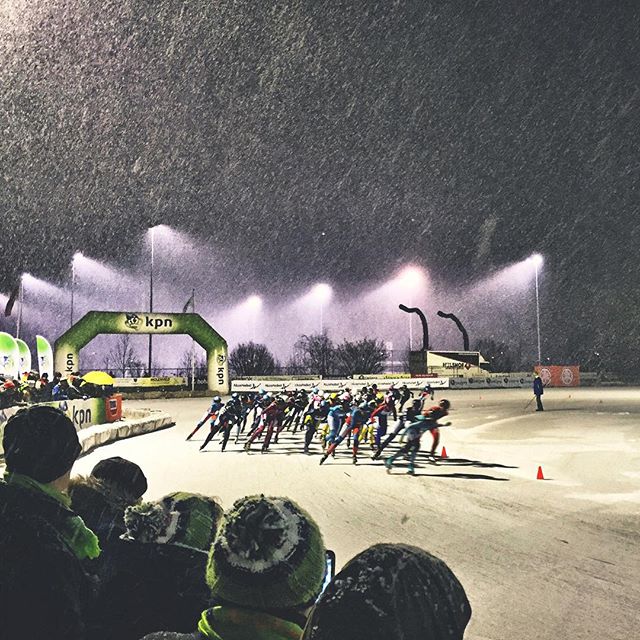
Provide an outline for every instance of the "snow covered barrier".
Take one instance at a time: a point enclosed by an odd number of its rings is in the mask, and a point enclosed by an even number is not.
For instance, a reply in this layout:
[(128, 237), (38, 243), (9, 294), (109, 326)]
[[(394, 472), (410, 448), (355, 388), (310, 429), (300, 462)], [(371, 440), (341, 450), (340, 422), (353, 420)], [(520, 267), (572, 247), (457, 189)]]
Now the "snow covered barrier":
[(79, 435), (83, 453), (87, 453), (97, 447), (117, 440), (144, 434), (173, 426), (175, 422), (171, 416), (165, 412), (148, 409), (125, 410), (123, 414), (123, 419), (117, 422), (95, 425), (82, 430)]
[[(72, 420), (77, 431), (84, 453), (98, 446), (123, 438), (141, 434), (172, 426), (174, 422), (171, 416), (165, 413), (148, 409), (136, 410), (123, 410), (120, 396), (116, 395), (106, 398), (91, 398), (79, 400), (72, 400), (43, 403), (61, 410)], [(23, 406), (15, 406), (0, 410), (0, 459), (4, 454), (2, 447), (2, 437), (5, 425), (9, 418), (17, 412)]]

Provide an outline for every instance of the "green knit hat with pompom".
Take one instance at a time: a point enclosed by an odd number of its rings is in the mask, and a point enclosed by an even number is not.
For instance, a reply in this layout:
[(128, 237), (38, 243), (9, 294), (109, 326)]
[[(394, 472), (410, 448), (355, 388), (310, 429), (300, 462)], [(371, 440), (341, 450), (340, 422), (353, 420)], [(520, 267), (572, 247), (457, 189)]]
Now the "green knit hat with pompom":
[(223, 511), (220, 505), (212, 498), (198, 494), (183, 492), (174, 492), (155, 502), (144, 502), (126, 509), (124, 518), (127, 529), (126, 538), (143, 542), (150, 542), (176, 544), (202, 550), (208, 551), (217, 531)]
[(320, 593), (326, 569), (326, 551), (319, 528), (309, 514), (288, 498), (260, 496), (247, 497), (237, 501), (224, 515), (222, 526), (210, 551), (206, 577), (213, 597), (227, 602), (259, 609), (286, 609), (312, 603)]

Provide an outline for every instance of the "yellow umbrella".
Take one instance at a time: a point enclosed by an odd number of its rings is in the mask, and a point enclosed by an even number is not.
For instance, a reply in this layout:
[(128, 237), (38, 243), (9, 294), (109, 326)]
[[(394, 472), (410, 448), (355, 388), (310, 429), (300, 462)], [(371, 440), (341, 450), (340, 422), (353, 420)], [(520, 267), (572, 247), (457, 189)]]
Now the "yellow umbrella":
[(99, 371), (92, 371), (82, 376), (82, 377), (85, 382), (93, 384), (99, 386), (106, 386), (114, 384), (114, 380), (112, 376), (105, 372)]

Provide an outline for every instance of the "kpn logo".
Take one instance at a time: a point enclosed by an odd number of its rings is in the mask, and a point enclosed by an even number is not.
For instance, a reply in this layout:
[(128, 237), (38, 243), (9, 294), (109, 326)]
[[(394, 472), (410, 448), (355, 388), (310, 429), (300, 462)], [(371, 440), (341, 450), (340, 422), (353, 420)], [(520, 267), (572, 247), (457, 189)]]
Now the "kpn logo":
[(141, 321), (140, 317), (136, 314), (126, 314), (125, 325), (129, 328), (135, 330), (139, 329), (141, 325)]
[(171, 330), (173, 327), (173, 320), (168, 317), (162, 317), (146, 315), (140, 316), (134, 313), (132, 314), (125, 314), (125, 326), (129, 329), (136, 331), (143, 329), (143, 333), (152, 333), (161, 330)]

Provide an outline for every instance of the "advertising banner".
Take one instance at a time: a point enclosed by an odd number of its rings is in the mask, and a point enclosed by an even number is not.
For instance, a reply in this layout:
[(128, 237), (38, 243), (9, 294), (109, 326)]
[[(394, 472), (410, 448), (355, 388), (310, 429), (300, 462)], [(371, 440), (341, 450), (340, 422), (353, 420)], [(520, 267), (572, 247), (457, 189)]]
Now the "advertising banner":
[[(354, 380), (361, 380), (387, 378), (391, 379), (404, 378), (410, 378), (412, 377), (410, 373), (395, 373), (397, 374), (389, 373), (383, 374), (354, 374), (353, 377)], [(415, 377), (421, 377), (420, 375)]]
[(30, 350), (26, 342), (20, 339), (16, 339), (19, 351), (19, 366), (20, 374), (31, 371), (31, 366), (32, 362)]
[(261, 389), (275, 393), (298, 389), (310, 390), (316, 387), (322, 391), (331, 393), (343, 391), (349, 387), (353, 392), (364, 386), (371, 386), (375, 383), (380, 391), (386, 391), (392, 383), (397, 387), (406, 384), (410, 390), (420, 390), (428, 383), (434, 388), (449, 388), (449, 378), (370, 378), (358, 380), (354, 379), (347, 379), (283, 380), (279, 381), (256, 378), (251, 380), (245, 379), (232, 381), (231, 386), (232, 392), (255, 392)]
[(128, 378), (114, 378), (114, 388), (145, 388), (182, 387), (187, 386), (187, 378), (179, 376), (168, 376), (164, 377), (150, 377)]
[[(60, 409), (71, 419), (75, 427), (79, 431), (90, 426), (117, 421), (122, 418), (122, 399), (120, 395), (116, 394), (107, 398), (95, 398), (50, 402), (42, 404)], [(0, 410), (0, 455), (4, 454), (1, 444), (5, 425), (9, 418), (17, 412), (23, 406), (14, 406)]]
[(539, 374), (544, 386), (553, 387), (576, 387), (580, 385), (580, 371), (579, 366), (561, 365), (546, 365), (544, 366), (536, 366), (535, 371)]
[(0, 332), (0, 374), (7, 375), (15, 378), (19, 378), (19, 372), (20, 354), (18, 344), (14, 338), (9, 334), (4, 332)]
[(193, 313), (176, 314), (172, 313), (120, 312), (90, 311), (55, 341), (55, 369), (65, 374), (80, 370), (79, 359), (80, 350), (99, 334), (187, 334), (207, 352), (207, 372), (208, 388), (212, 391), (224, 394), (228, 393), (229, 383), (227, 343), (200, 315)]
[(47, 373), (50, 380), (53, 379), (54, 370), (53, 369), (53, 353), (52, 348), (47, 339), (40, 335), (36, 335), (37, 356), (39, 372), (41, 376), (45, 373)]
[(449, 387), (453, 389), (476, 389), (499, 388), (522, 388), (531, 387), (533, 380), (533, 374), (529, 373), (507, 373), (503, 374), (487, 374), (480, 376), (452, 376), (449, 380)]

